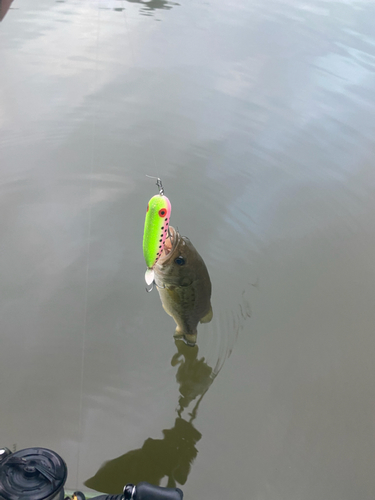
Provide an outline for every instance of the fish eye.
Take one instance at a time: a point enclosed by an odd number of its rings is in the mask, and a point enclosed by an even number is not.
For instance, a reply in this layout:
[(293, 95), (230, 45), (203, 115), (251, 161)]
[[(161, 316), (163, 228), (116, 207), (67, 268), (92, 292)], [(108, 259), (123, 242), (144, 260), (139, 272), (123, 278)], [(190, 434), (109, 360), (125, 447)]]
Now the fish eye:
[(177, 265), (182, 266), (185, 264), (185, 260), (182, 256), (178, 256), (180, 257), (177, 257), (174, 261)]
[(163, 208), (158, 211), (160, 212), (158, 212), (160, 217), (165, 217), (165, 216), (167, 212), (168, 211), (164, 208)]

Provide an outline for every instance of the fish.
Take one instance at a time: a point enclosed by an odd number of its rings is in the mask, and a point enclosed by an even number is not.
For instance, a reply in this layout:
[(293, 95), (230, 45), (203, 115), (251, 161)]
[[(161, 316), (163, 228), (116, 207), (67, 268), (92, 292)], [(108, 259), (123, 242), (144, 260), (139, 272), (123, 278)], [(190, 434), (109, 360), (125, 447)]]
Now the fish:
[(169, 232), (160, 255), (153, 267), (154, 279), (164, 310), (174, 319), (176, 326), (174, 337), (183, 340), (189, 345), (195, 345), (197, 338), (197, 323), (207, 323), (211, 321), (213, 314), (211, 303), (211, 295), (212, 287), (210, 277), (204, 261), (188, 238), (180, 235), (178, 231), (169, 225)]

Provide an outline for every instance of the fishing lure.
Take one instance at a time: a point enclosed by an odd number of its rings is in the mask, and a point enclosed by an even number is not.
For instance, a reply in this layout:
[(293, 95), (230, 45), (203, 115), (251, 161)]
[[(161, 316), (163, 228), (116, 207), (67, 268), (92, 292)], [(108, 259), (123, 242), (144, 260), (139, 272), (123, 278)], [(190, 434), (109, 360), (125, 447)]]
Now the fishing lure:
[(168, 229), (171, 210), (171, 204), (169, 200), (164, 194), (164, 190), (160, 178), (158, 178), (156, 183), (159, 189), (159, 194), (152, 197), (147, 206), (143, 239), (143, 252), (147, 267), (145, 278), (147, 285), (152, 285), (154, 278), (154, 274), (153, 267), (160, 257), (164, 247), (165, 241), (168, 235)]

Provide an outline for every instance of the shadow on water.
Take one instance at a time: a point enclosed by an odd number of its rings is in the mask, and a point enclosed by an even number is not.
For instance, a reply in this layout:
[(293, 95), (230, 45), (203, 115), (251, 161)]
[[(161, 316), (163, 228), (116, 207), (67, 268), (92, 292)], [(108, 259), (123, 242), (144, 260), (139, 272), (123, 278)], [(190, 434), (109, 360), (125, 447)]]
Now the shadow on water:
[(0, 21), (2, 21), (11, 5), (13, 0), (0, 0)]
[[(169, 487), (175, 487), (177, 483), (182, 485), (186, 483), (192, 464), (198, 453), (196, 445), (203, 435), (194, 427), (193, 422), (197, 416), (198, 408), (204, 396), (211, 385), (216, 375), (213, 370), (206, 362), (204, 357), (198, 359), (198, 346), (190, 347), (180, 340), (175, 340), (177, 351), (173, 356), (171, 362), (172, 366), (177, 366), (176, 380), (179, 386), (180, 395), (176, 411), (178, 415), (172, 428), (162, 430), (164, 438), (160, 439), (147, 438), (140, 449), (129, 451), (123, 455), (105, 463), (92, 478), (88, 479), (84, 484), (88, 487), (101, 492), (112, 494), (122, 492), (124, 484), (146, 481), (159, 486), (162, 479), (167, 478)], [(181, 414), (191, 406), (191, 411), (183, 418)]]
[(157, 10), (170, 10), (175, 6), (179, 6), (180, 4), (175, 2), (171, 2), (166, 0), (151, 0), (147, 1), (143, 0), (125, 0), (131, 3), (138, 3), (142, 5), (140, 9), (140, 13), (144, 15), (153, 15), (153, 12)]
[[(185, 484), (198, 451), (196, 446), (203, 435), (193, 425), (203, 398), (231, 353), (238, 335), (250, 313), (250, 308), (247, 300), (248, 290), (244, 289), (236, 308), (231, 309), (230, 313), (221, 310), (216, 324), (207, 326), (212, 330), (214, 342), (208, 349), (209, 355), (213, 362), (209, 364), (204, 357), (198, 358), (199, 347), (178, 338), (174, 341), (177, 350), (172, 357), (171, 365), (176, 368), (176, 380), (179, 390), (179, 396), (175, 411), (177, 415), (172, 428), (162, 430), (163, 439), (146, 438), (141, 448), (135, 449), (104, 463), (94, 476), (88, 479), (84, 485), (95, 490), (110, 494), (121, 493), (125, 483), (137, 484), (143, 480), (159, 486), (166, 477), (168, 487)], [(181, 237), (175, 229), (170, 227), (172, 236), (164, 246), (169, 248), (160, 258), (161, 264), (155, 265), (155, 276), (159, 293), (180, 291), (173, 297), (161, 297), (164, 309), (174, 318), (177, 324), (183, 323), (181, 318), (191, 320), (195, 331), (199, 319), (210, 310), (211, 283), (203, 260), (187, 238)], [(181, 266), (175, 264), (176, 254), (185, 259), (185, 265)], [(206, 279), (202, 281), (203, 268), (207, 274)], [(190, 276), (189, 285), (185, 286), (187, 277)], [(194, 284), (194, 294), (188, 291)], [(202, 310), (202, 302), (205, 306)]]

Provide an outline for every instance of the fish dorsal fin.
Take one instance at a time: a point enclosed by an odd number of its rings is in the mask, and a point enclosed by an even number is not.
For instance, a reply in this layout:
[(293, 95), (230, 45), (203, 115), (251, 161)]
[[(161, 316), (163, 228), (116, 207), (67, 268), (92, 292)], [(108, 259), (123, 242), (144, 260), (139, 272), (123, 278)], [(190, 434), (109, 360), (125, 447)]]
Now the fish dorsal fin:
[(145, 273), (145, 280), (147, 285), (150, 286), (154, 281), (154, 270), (149, 268), (148, 268)]

